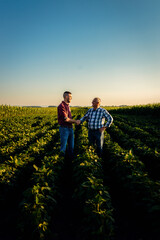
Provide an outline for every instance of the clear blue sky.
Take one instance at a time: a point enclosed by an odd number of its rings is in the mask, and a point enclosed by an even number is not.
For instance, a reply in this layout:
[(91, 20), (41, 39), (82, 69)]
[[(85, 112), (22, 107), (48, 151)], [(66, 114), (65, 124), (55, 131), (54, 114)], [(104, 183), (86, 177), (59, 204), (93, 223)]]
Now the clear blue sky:
[(65, 90), (71, 91), (73, 96), (72, 105), (90, 105), (93, 97), (100, 97), (102, 100), (102, 105), (143, 104), (160, 102), (160, 0), (0, 0), (0, 104), (21, 105), (58, 105), (62, 99), (62, 95)]

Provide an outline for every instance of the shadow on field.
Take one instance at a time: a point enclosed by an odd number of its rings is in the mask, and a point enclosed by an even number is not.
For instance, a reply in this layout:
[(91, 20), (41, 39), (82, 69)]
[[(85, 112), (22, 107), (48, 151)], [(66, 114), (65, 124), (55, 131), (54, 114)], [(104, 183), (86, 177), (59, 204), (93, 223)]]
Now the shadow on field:
[(66, 154), (64, 160), (64, 164), (61, 175), (61, 181), (59, 182), (59, 186), (60, 196), (58, 200), (57, 211), (53, 217), (52, 228), (53, 226), (52, 232), (55, 233), (55, 239), (58, 240), (80, 240), (80, 239), (77, 234), (77, 229), (80, 223), (81, 215), (80, 217), (81, 213), (79, 206), (79, 204), (75, 202), (72, 198), (72, 197), (74, 190), (73, 174), (72, 173), (73, 169), (72, 168), (72, 158), (71, 160), (66, 152)]

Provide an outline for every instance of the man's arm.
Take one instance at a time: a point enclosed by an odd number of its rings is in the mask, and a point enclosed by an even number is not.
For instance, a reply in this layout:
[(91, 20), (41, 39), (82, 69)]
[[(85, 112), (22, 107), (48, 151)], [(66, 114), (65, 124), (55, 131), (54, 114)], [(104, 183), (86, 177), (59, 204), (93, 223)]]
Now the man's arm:
[(113, 118), (105, 108), (104, 110), (104, 116), (107, 121), (107, 122), (104, 127), (106, 127), (106, 128), (111, 126), (112, 122), (113, 122)]
[(113, 117), (110, 115), (108, 111), (104, 109), (105, 110), (103, 116), (104, 114), (104, 116), (107, 121), (106, 125), (98, 130), (100, 130), (100, 132), (103, 132), (107, 127), (111, 127), (109, 126), (111, 125), (113, 121)]
[(64, 117), (65, 121), (65, 122), (72, 123), (77, 123), (77, 120), (71, 119), (66, 117), (65, 119)]
[(78, 122), (78, 124), (80, 124), (87, 120), (89, 115), (90, 109), (89, 109), (85, 115), (79, 120), (77, 120)]
[(66, 110), (64, 106), (62, 106), (61, 110), (61, 114), (63, 117), (65, 121), (65, 122), (72, 123), (77, 123), (77, 120), (76, 120), (69, 118), (68, 117), (67, 112), (66, 114)]

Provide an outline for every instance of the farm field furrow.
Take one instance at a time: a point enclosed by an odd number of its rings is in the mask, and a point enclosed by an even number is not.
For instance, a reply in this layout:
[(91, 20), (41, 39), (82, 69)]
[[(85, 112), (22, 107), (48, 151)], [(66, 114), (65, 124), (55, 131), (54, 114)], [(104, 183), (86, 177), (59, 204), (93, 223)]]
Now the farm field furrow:
[[(142, 162), (137, 160), (133, 154), (129, 151), (123, 150), (117, 143), (112, 141), (109, 135), (107, 133), (104, 149), (104, 153), (103, 157), (104, 161), (104, 168), (106, 179), (107, 184), (110, 186), (111, 194), (119, 213), (125, 218), (124, 225), (121, 221), (122, 228), (118, 228), (118, 236), (120, 237), (116, 239), (132, 239), (132, 232), (134, 228), (134, 234), (138, 234), (133, 239), (143, 238), (141, 239), (150, 239), (154, 235), (154, 239), (158, 239), (157, 231), (159, 233), (159, 228), (160, 220), (158, 216), (160, 212), (160, 208), (158, 207), (160, 203), (160, 196), (159, 192), (160, 182), (151, 180), (148, 175), (145, 171)], [(125, 231), (126, 224), (130, 229), (130, 230)], [(122, 231), (123, 227), (125, 229)], [(146, 228), (148, 230), (146, 233)]]
[(122, 130), (126, 133), (133, 138), (138, 139), (142, 141), (144, 143), (149, 147), (154, 149), (158, 149), (156, 150), (160, 151), (160, 139), (158, 137), (154, 137), (153, 135), (148, 133), (148, 132), (143, 130), (143, 129), (131, 126), (130, 127), (130, 122), (126, 123), (123, 123), (125, 122), (115, 120), (115, 125), (116, 125)]
[(108, 129), (108, 133), (111, 135), (112, 139), (116, 142), (121, 146), (126, 149), (130, 150), (144, 163), (146, 170), (153, 179), (159, 179), (160, 161), (160, 153), (150, 148), (145, 144), (138, 139), (136, 139), (131, 136), (120, 129), (114, 123), (110, 129)]
[[(35, 108), (0, 106), (0, 232), (0, 239), (5, 240), (54, 240), (127, 240), (159, 240), (160, 232), (160, 158), (159, 146), (160, 120), (159, 116), (160, 105), (155, 105), (115, 108), (107, 108), (113, 117), (113, 123), (110, 128), (106, 129), (103, 156), (99, 159), (95, 146), (89, 146), (88, 137), (87, 122), (79, 126), (74, 126), (75, 146), (74, 159), (70, 158), (67, 152), (65, 156), (60, 156), (60, 143), (59, 128), (57, 120), (57, 108)], [(71, 107), (73, 119), (80, 119), (87, 111), (89, 107)]]
[(118, 115), (120, 114), (114, 115), (113, 113), (113, 117), (115, 116), (117, 120), (123, 123), (130, 124), (128, 125), (134, 127), (139, 128), (147, 132), (153, 136), (159, 138), (160, 136), (160, 130), (159, 121), (153, 122), (152, 116), (148, 117), (148, 121), (146, 118), (146, 116), (132, 115), (134, 116), (126, 115)]

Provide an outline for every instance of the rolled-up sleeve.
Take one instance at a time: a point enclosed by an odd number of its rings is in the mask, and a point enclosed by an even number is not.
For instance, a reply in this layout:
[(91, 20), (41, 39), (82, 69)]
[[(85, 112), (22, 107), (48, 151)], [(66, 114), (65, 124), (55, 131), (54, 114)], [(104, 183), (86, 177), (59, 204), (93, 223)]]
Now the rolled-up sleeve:
[(105, 127), (110, 127), (113, 121), (113, 117), (111, 116), (107, 110), (104, 110), (104, 114), (103, 114), (105, 118), (107, 120), (107, 124), (106, 122)]

